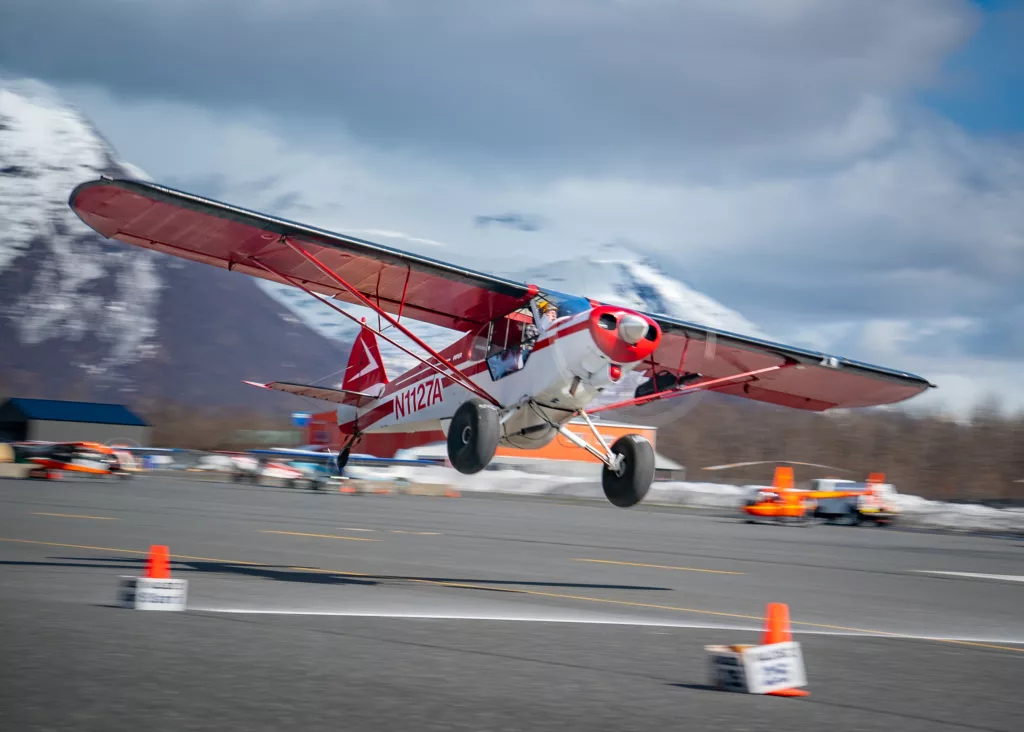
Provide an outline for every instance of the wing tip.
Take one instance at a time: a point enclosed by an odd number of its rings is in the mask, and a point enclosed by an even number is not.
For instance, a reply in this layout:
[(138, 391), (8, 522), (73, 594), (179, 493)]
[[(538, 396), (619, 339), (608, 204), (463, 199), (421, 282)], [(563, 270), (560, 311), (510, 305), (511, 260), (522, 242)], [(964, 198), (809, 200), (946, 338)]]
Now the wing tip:
[(253, 381), (243, 380), (243, 383), (256, 387), (266, 389), (271, 388), (267, 384), (263, 383), (255, 382)]
[(128, 177), (122, 178), (117, 178), (104, 174), (97, 178), (84, 181), (76, 185), (72, 190), (68, 198), (68, 206), (77, 212), (75, 204), (80, 194), (92, 188), (112, 185), (126, 189), (130, 188), (129, 184), (145, 183), (147, 181), (141, 181), (137, 179)]
[(103, 184), (105, 179), (101, 178), (100, 179), (83, 181), (75, 186), (69, 194), (67, 203), (70, 208), (77, 213), (76, 200), (82, 192), (99, 184)]

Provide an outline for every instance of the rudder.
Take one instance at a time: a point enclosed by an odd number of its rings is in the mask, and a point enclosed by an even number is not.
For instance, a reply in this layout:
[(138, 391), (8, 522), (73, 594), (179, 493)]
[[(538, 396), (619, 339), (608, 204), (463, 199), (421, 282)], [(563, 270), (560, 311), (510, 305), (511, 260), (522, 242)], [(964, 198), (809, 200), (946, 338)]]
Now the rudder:
[(345, 390), (374, 394), (381, 392), (388, 382), (388, 378), (386, 372), (374, 332), (367, 327), (363, 327), (352, 345), (345, 370), (341, 388)]

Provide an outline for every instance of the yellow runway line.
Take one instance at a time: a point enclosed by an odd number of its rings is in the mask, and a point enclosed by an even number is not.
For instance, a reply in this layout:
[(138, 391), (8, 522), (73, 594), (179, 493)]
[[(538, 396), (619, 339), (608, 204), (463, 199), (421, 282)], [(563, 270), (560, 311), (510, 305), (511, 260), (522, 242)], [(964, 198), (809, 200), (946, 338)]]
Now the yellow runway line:
[[(507, 593), (588, 602), (619, 606), (643, 608), (756, 621), (764, 621), (764, 617), (760, 616), (694, 608), (593, 597), (487, 585), (412, 578), (407, 578), (408, 582), (456, 588), (503, 592)], [(954, 639), (924, 636), (908, 638), (905, 634), (870, 629), (792, 620), (791, 625), (858, 633), (870, 636), (879, 636), (917, 640), (1014, 652), (1024, 654), (1024, 645), (1020, 647)], [(0, 542), (10, 542), (46, 546), (73, 548), (126, 554), (147, 555), (149, 551), (48, 542), (33, 540), (0, 537)], [(262, 563), (172, 554), (171, 558), (207, 561), (229, 564), (268, 567), (274, 566)], [(344, 576), (375, 577), (379, 575), (303, 567), (290, 567), (289, 569), (314, 573), (326, 573)]]
[(35, 512), (31, 515), (42, 516), (59, 517), (96, 520), (118, 520), (117, 518), (85, 515), (39, 512)]
[(289, 570), (323, 574), (328, 574), (353, 577), (373, 577), (369, 574), (349, 571), (341, 571), (307, 567), (295, 566), (289, 566)]
[(651, 564), (606, 560), (582, 558), (576, 558), (571, 561), (616, 565), (682, 571), (709, 573), (731, 575), (742, 575), (746, 573), (740, 572), (688, 567)]
[[(136, 550), (88, 545), (83, 545), (32, 540), (0, 537), (0, 541), (36, 545), (80, 549), (104, 552), (149, 556), (149, 550)], [(269, 567), (273, 566), (264, 563), (245, 561), (228, 560), (224, 559), (176, 554), (169, 554), (171, 558), (222, 563), (240, 565)]]

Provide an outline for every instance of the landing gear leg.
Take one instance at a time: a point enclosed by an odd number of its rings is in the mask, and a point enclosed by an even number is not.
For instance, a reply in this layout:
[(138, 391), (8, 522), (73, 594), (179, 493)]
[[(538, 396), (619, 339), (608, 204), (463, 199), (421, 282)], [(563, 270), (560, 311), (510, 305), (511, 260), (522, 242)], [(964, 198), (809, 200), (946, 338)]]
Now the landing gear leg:
[(357, 439), (357, 435), (351, 435), (345, 439), (340, 450), (335, 462), (335, 468), (339, 477), (343, 475), (345, 467), (349, 459), (351, 450)]
[(585, 441), (563, 425), (557, 426), (561, 435), (599, 459), (604, 465), (602, 473), (602, 486), (607, 499), (614, 505), (621, 508), (628, 508), (640, 502), (648, 492), (655, 475), (655, 457), (652, 445), (641, 435), (631, 434), (620, 437), (610, 448), (582, 409), (580, 414), (586, 422), (603, 452)]
[(346, 447), (339, 454), (336, 460), (336, 467), (338, 475), (342, 475), (345, 467), (346, 466), (350, 456), (350, 448)]

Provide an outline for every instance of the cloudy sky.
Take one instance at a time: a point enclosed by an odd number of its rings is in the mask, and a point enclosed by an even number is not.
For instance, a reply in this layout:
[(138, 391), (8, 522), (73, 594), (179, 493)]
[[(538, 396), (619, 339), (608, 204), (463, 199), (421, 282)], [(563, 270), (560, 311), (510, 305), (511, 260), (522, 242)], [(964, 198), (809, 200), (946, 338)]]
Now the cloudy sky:
[(54, 86), (89, 115), (122, 155), (161, 182), (321, 226), (344, 230), (481, 268), (503, 270), (569, 257), (612, 242), (655, 258), (665, 270), (744, 314), (775, 338), (920, 373), (940, 385), (930, 403), (959, 409), (992, 392), (1009, 408), (1024, 404), (1024, 140), (1024, 2), (809, 0), (515, 0), (170, 0), (5, 0), (0, 11), (0, 76), (36, 78)]

